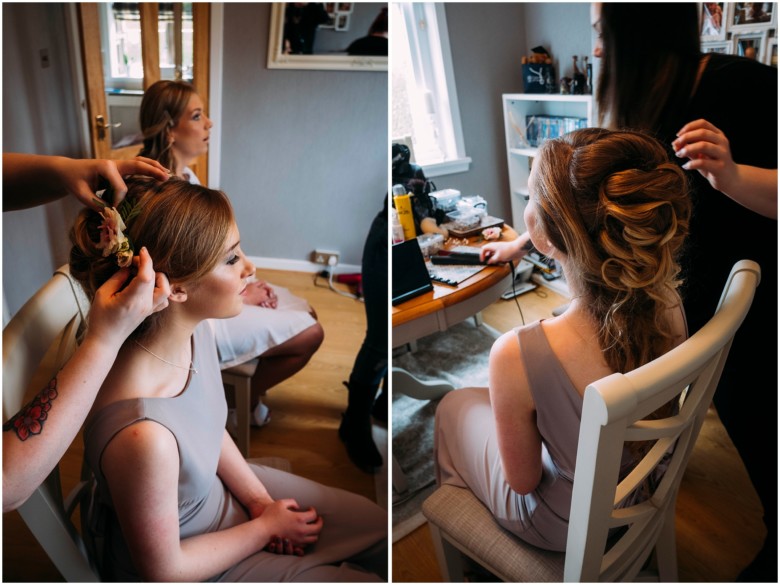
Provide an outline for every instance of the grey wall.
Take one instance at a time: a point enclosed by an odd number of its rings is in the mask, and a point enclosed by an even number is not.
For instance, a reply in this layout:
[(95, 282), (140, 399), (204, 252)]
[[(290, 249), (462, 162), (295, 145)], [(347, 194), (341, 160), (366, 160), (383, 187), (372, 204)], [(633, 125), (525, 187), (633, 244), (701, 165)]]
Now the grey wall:
[(340, 251), (343, 264), (359, 264), (363, 245), (370, 223), (382, 206), (388, 183), (387, 72), (272, 70), (266, 68), (270, 8), (268, 4), (225, 3), (224, 8), (225, 43), (224, 47), (221, 187), (234, 202), (244, 251), (253, 256), (307, 261), (314, 247)]
[(557, 77), (571, 74), (571, 55), (591, 55), (591, 40), (589, 3), (450, 3), (446, 4), (446, 15), (463, 130), (466, 154), (473, 159), (468, 172), (434, 178), (437, 188), (457, 188), (465, 195), (480, 194), (487, 200), (490, 215), (511, 219), (509, 188), (501, 95), (505, 93), (519, 93), (523, 91), (521, 75), (521, 57), (530, 53), (531, 48), (542, 44), (555, 59)]
[[(81, 157), (78, 123), (78, 107), (74, 98), (65, 24), (65, 12), (62, 4), (6, 4), (2, 5), (3, 15), (3, 151)], [(69, 198), (32, 209), (3, 213), (3, 285), (4, 319), (7, 311), (12, 314), (50, 277), (55, 269), (66, 262), (69, 249), (67, 234), (80, 206)], [(48, 50), (50, 66), (42, 69), (40, 62), (40, 49)]]
[(525, 17), (524, 26), (528, 43), (528, 54), (531, 48), (542, 44), (552, 55), (558, 79), (564, 76), (570, 77), (573, 73), (572, 56), (577, 54), (580, 67), (583, 65), (582, 56), (589, 56), (589, 62), (593, 62), (591, 45), (590, 4), (586, 2), (577, 3), (529, 3), (525, 5)]
[[(234, 204), (246, 254), (274, 259), (306, 261), (315, 247), (340, 251), (342, 263), (358, 265), (370, 222), (381, 208), (387, 187), (387, 73), (367, 72), (272, 70), (266, 69), (270, 4), (224, 4), (224, 53), (221, 185)], [(78, 112), (68, 57), (64, 6), (60, 4), (4, 4), (3, 8), (3, 150), (7, 152), (85, 156), (79, 151)], [(80, 207), (68, 198), (35, 209), (3, 213), (3, 287), (4, 315), (15, 313), (67, 258), (69, 247), (67, 233)], [(44, 70), (39, 65), (39, 50), (48, 47), (52, 66)]]

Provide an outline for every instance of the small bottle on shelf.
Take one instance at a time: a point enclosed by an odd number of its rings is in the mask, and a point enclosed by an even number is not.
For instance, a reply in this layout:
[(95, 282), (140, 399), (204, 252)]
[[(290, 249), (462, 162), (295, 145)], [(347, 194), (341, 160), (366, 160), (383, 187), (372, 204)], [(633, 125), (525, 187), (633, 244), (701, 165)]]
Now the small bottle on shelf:
[(591, 95), (593, 93), (592, 72), (592, 64), (588, 63), (588, 57), (584, 55), (585, 72), (586, 79), (585, 88), (585, 94)]

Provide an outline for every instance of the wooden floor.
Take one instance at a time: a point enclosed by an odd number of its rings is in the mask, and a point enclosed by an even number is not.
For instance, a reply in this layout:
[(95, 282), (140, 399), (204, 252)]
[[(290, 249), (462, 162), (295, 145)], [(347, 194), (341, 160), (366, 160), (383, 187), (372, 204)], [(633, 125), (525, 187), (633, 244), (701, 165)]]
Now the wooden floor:
[[(308, 366), (298, 374), (269, 392), (266, 402), (272, 410), (272, 423), (266, 427), (252, 430), (251, 457), (278, 456), (290, 460), (294, 473), (328, 484), (343, 488), (377, 500), (377, 482), (380, 488), (380, 504), (387, 501), (387, 481), (362, 473), (351, 464), (336, 434), (341, 414), (346, 404), (346, 391), (341, 383), (348, 376), (365, 331), (364, 305), (322, 288), (313, 286), (311, 274), (265, 271), (260, 275), (308, 299), (317, 311), (325, 332), (325, 342)], [(747, 479), (745, 471), (715, 413), (711, 412), (693, 455), (678, 499), (677, 532), (680, 579), (684, 581), (729, 582), (733, 579), (760, 547), (764, 535), (759, 502)], [(16, 513), (3, 515), (3, 581), (55, 582), (63, 580)], [(440, 582), (441, 578), (426, 525), (394, 544), (392, 566), (394, 582)], [(519, 298), (526, 323), (550, 315), (553, 309), (566, 301), (549, 290), (529, 292)], [(485, 323), (500, 331), (506, 331), (521, 323), (520, 313), (514, 301), (499, 301), (483, 313)], [(76, 440), (63, 461), (63, 482), (66, 490), (77, 481), (82, 451), (80, 440)]]
[[(676, 523), (679, 578), (681, 582), (733, 582), (740, 571), (751, 561), (763, 542), (765, 531), (761, 518), (761, 506), (741, 461), (714, 411), (710, 410), (683, 480), (678, 498)], [(427, 523), (393, 545), (392, 569), (394, 582), (442, 582), (442, 577), (436, 562)], [(565, 303), (565, 299), (550, 291), (542, 289), (522, 295), (519, 299), (526, 323), (551, 315), (552, 309)], [(520, 313), (514, 301), (499, 301), (482, 313), (484, 322), (502, 333), (522, 323)]]
[[(285, 287), (308, 300), (315, 309), (325, 332), (323, 345), (303, 370), (269, 392), (265, 400), (272, 412), (271, 424), (260, 429), (252, 428), (250, 457), (277, 456), (289, 460), (294, 473), (322, 483), (361, 494), (386, 506), (388, 485), (386, 475), (377, 482), (373, 476), (359, 471), (350, 461), (337, 435), (341, 414), (346, 406), (347, 393), (341, 381), (347, 380), (365, 332), (365, 313), (363, 304), (335, 293), (324, 287), (315, 287), (310, 274), (275, 271), (263, 271), (259, 274), (273, 284)], [(3, 515), (3, 552), (2, 581), (51, 582), (63, 581), (61, 577), (21, 520), (17, 512)], [(77, 481), (83, 451), (79, 437), (62, 462), (63, 484), (67, 490)], [(381, 492), (377, 495), (377, 483)], [(327, 285), (321, 278), (320, 284)]]

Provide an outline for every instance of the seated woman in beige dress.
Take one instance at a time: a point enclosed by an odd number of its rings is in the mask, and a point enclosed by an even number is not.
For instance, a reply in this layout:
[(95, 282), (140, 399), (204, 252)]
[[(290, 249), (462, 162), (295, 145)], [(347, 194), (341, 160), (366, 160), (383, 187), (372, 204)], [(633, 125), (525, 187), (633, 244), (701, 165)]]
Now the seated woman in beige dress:
[[(671, 350), (688, 336), (681, 304), (678, 256), (687, 233), (690, 205), (684, 172), (668, 159), (665, 148), (653, 138), (636, 132), (587, 129), (542, 144), (529, 177), (530, 199), (523, 215), (534, 247), (561, 264), (571, 293), (571, 303), (562, 315), (525, 325), (501, 336), (490, 351), (489, 388), (456, 390), (446, 395), (437, 408), (435, 444), (438, 482), (470, 488), (505, 528), (533, 545), (556, 551), (565, 550), (584, 390), (588, 384), (612, 373), (632, 370)], [(486, 244), (484, 255), (506, 259), (510, 250), (520, 251), (516, 243)], [(635, 445), (624, 453), (624, 472), (632, 466), (646, 445)]]
[(168, 308), (147, 318), (122, 346), (84, 426), (85, 457), (97, 480), (86, 532), (103, 546), (99, 558), (102, 577), (113, 580), (190, 581), (379, 581), (386, 575), (387, 512), (366, 498), (276, 470), (246, 463), (225, 429), (227, 412), (213, 332), (206, 320), (230, 318), (241, 312), (254, 267), (243, 254), (230, 202), (223, 193), (174, 178), (162, 183), (128, 178), (129, 191), (117, 214), (112, 208), (82, 211), (72, 231), (71, 271), (90, 295), (144, 246), (155, 259), (155, 267), (169, 277), (171, 291)]

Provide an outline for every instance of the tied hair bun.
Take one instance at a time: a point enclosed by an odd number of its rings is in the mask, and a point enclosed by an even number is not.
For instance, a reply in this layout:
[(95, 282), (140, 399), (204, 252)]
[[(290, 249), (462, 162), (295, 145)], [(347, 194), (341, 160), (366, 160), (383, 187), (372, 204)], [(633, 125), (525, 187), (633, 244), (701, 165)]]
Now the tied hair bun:
[(71, 275), (80, 282), (90, 300), (94, 298), (95, 291), (120, 269), (115, 254), (104, 256), (102, 249), (98, 248), (100, 240), (100, 226), (103, 220), (99, 212), (86, 208), (81, 210), (70, 232), (70, 238), (72, 245), (69, 260), (69, 264)]
[(686, 193), (686, 177), (680, 168), (671, 163), (665, 162), (649, 170), (631, 169), (616, 172), (606, 177), (599, 191), (599, 205), (602, 215), (602, 229), (598, 237), (605, 255), (601, 269), (602, 277), (609, 286), (619, 290), (642, 289), (667, 279), (671, 271), (677, 273), (676, 258), (686, 235), (690, 211)]

